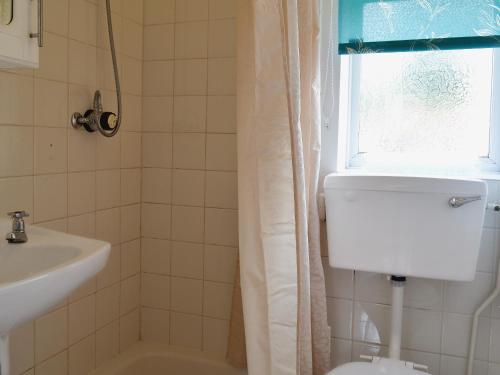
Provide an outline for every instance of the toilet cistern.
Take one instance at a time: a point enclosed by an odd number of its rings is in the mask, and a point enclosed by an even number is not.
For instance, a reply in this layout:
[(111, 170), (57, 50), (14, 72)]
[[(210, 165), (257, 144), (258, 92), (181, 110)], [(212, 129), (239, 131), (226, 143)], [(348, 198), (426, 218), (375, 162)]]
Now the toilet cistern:
[[(391, 275), (392, 293), (391, 326), (388, 361), (396, 367), (400, 357), (402, 333), (404, 285), (408, 276), (445, 280), (472, 281), (475, 275), (486, 205), (487, 185), (482, 180), (426, 177), (347, 175), (333, 174), (326, 177), (324, 185), (329, 259), (331, 267), (386, 274)], [(349, 374), (355, 363), (333, 370), (332, 374)], [(358, 375), (378, 374), (374, 366), (371, 370)], [(394, 374), (407, 373), (395, 370)], [(426, 367), (418, 366), (418, 371)]]

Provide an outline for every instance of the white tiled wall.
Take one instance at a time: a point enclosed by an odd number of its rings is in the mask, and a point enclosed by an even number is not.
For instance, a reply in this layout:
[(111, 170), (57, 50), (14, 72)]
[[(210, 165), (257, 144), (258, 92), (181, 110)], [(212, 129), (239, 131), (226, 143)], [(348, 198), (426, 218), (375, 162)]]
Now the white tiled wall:
[(142, 338), (210, 351), (225, 352), (232, 288), (237, 251), (237, 230), (235, 76), (235, 0), (144, 0), (143, 122), (142, 241)]
[(111, 257), (106, 269), (47, 314), (17, 329), (12, 336), (13, 374), (84, 374), (138, 340), (140, 324), (140, 222), (142, 51), (142, 0), (113, 0), (113, 20), (118, 47), (124, 97), (125, 116), (122, 129), (117, 137), (110, 139), (70, 128), (69, 115), (75, 111), (83, 111), (91, 106), (94, 90), (98, 87), (103, 90), (105, 108), (116, 108), (103, 0), (45, 0), (45, 46), (40, 51), (40, 70), (0, 70), (0, 215), (10, 210), (25, 209), (31, 213), (30, 222), (59, 230), (110, 241), (113, 245)]
[[(495, 274), (500, 245), (500, 214), (488, 212), (484, 227), (478, 270), (474, 282), (446, 282), (431, 280), (409, 278), (405, 292), (405, 309), (403, 335), (403, 359), (429, 365), (432, 375), (461, 375), (465, 373), (465, 369), (472, 316), (475, 310), (492, 290), (496, 278)], [(334, 269), (330, 268), (326, 256), (324, 260), (327, 287), (329, 322), (332, 327), (332, 359), (335, 365), (358, 359), (360, 354), (379, 355), (386, 355), (388, 345), (391, 291), (390, 284), (383, 275)], [(500, 298), (483, 315), (480, 320), (474, 375), (500, 375)], [(492, 182), (489, 185), (489, 201), (496, 201), (500, 199), (498, 183)]]

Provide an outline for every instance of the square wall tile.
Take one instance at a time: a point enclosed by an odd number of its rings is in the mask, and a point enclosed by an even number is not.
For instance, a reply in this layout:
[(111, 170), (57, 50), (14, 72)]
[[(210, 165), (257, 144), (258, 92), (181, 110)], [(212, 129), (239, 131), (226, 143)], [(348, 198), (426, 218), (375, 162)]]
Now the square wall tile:
[(236, 135), (230, 134), (207, 134), (207, 154), (206, 159), (207, 169), (213, 170), (237, 171), (237, 166)]
[(142, 276), (142, 292), (141, 296), (142, 300), (142, 305), (148, 307), (161, 309), (165, 309), (165, 310), (170, 308), (170, 288), (171, 282), (169, 276), (150, 274), (144, 273)]
[[(111, 138), (100, 136), (97, 138), (96, 147), (96, 168), (99, 170), (112, 169), (116, 169), (120, 168), (121, 164), (121, 152), (122, 142), (124, 148), (128, 148), (126, 143), (129, 139), (129, 134), (120, 131), (118, 134)], [(133, 153), (134, 149), (129, 150), (129, 152)], [(121, 140), (123, 135), (123, 141)]]
[(68, 152), (68, 164), (70, 172), (89, 171), (95, 170), (96, 166), (96, 156), (97, 134), (85, 134), (81, 130), (69, 129)]
[(238, 209), (237, 182), (237, 172), (229, 172), (207, 171), (206, 174), (206, 187), (205, 196), (206, 194), (205, 202), (207, 207), (229, 208)]
[(185, 278), (171, 277), (171, 309), (175, 311), (194, 314), (202, 314), (203, 285), (203, 281)]
[(170, 275), (170, 264), (171, 244), (169, 240), (165, 240), (142, 238), (141, 243), (142, 260), (141, 261), (142, 271), (148, 273), (153, 273), (166, 275)]
[(169, 344), (170, 328), (170, 312), (163, 310), (147, 308), (142, 309), (141, 325), (141, 336), (144, 341), (152, 342), (156, 342), (165, 344)]
[(95, 172), (81, 172), (79, 173), (70, 173), (68, 176), (68, 192), (69, 202), (68, 211), (69, 215), (78, 215), (95, 210), (96, 190)]
[(206, 105), (207, 97), (203, 96), (178, 96), (174, 98), (174, 132), (205, 132), (206, 124)]
[(141, 302), (141, 279), (139, 274), (124, 280), (121, 282), (120, 303), (120, 316), (130, 312), (135, 309), (138, 308)]
[(202, 316), (186, 314), (176, 312), (171, 312), (170, 345), (176, 345), (200, 350), (202, 345)]
[(134, 169), (121, 169), (121, 204), (124, 205), (139, 203), (141, 200), (141, 169), (138, 168)]
[(16, 374), (21, 373), (34, 366), (34, 326), (33, 322), (28, 322), (10, 331), (10, 366), (11, 364), (10, 372)]
[(208, 60), (208, 95), (236, 95), (236, 73), (235, 58), (214, 58)]
[(56, 175), (44, 175), (35, 177), (35, 189), (34, 220), (35, 222), (46, 221), (67, 216), (68, 208), (68, 179), (66, 174), (58, 174)]
[(33, 203), (34, 181), (34, 177), (15, 177), (13, 178), (4, 178), (0, 179), (0, 196), (2, 197), (0, 200), (0, 212), (6, 212), (18, 210), (24, 210), (32, 214), (33, 212)]
[(69, 375), (86, 375), (95, 368), (95, 356), (96, 352), (95, 345), (95, 335), (92, 335), (70, 347), (69, 352)]
[(203, 242), (204, 230), (204, 209), (200, 207), (172, 206), (172, 239), (175, 240), (180, 241)]
[(62, 173), (67, 171), (68, 163), (68, 138), (66, 129), (50, 128), (35, 128), (35, 174)]
[(205, 165), (205, 134), (174, 134), (173, 141), (173, 164), (174, 168), (185, 169), (204, 169)]
[(140, 238), (132, 241), (121, 244), (121, 278), (124, 279), (140, 273), (141, 257), (141, 243)]
[[(0, 126), (0, 161), (0, 177), (10, 177), (28, 175), (33, 175), (33, 136), (34, 132), (32, 127), (6, 126)], [(11, 157), (16, 154), (15, 158)]]
[(146, 61), (153, 60), (168, 60), (174, 58), (174, 24), (160, 24), (158, 25), (150, 25), (144, 27), (144, 58)]
[(236, 210), (232, 210), (208, 208), (205, 211), (205, 243), (209, 244), (231, 246), (238, 246), (238, 214)]
[(120, 240), (120, 208), (113, 208), (96, 212), (96, 237), (101, 240), (109, 242), (112, 244), (119, 244)]
[(119, 317), (120, 285), (116, 283), (97, 292), (96, 297), (96, 328), (100, 329), (115, 320)]
[(175, 276), (192, 278), (197, 279), (203, 279), (203, 245), (199, 244), (183, 242), (172, 242), (171, 253), (171, 259), (172, 275)]
[(137, 205), (123, 206), (121, 209), (121, 215), (120, 224), (121, 222), (120, 236), (121, 242), (125, 242), (140, 238), (141, 212), (141, 207), (138, 203)]
[(76, 302), (69, 305), (69, 341), (70, 345), (75, 343), (92, 333), (95, 329), (95, 295), (91, 295)]
[(67, 126), (68, 120), (68, 87), (67, 83), (52, 81), (41, 79), (35, 79), (35, 125), (42, 126), (59, 127), (63, 127)]
[(230, 57), (234, 57), (236, 54), (236, 23), (234, 19), (226, 19), (222, 20), (211, 20), (209, 24), (209, 57), (213, 58)]
[(201, 350), (225, 355), (227, 351), (227, 344), (229, 332), (229, 322), (230, 321), (203, 317), (203, 348)]
[(209, 5), (208, 7), (209, 0), (176, 0), (175, 17), (176, 22), (192, 21), (197, 20), (203, 20), (208, 19), (208, 13)]
[(141, 0), (122, 0), (123, 13), (122, 13), (124, 17), (132, 20), (137, 23), (142, 24), (144, 20), (144, 3), (149, 0), (145, 0), (147, 1)]
[(205, 245), (204, 254), (204, 279), (206, 280), (223, 282), (228, 283), (234, 283), (238, 256), (238, 251), (236, 248), (223, 246)]
[(139, 60), (143, 58), (143, 30), (142, 25), (127, 19), (123, 19), (122, 24), (122, 37), (127, 42), (122, 44), (122, 52), (127, 55), (134, 58)]
[(65, 307), (47, 314), (39, 318), (35, 322), (35, 357), (36, 363), (39, 363), (61, 351), (67, 346), (68, 334), (68, 309)]
[(68, 351), (64, 351), (51, 358), (39, 364), (35, 368), (35, 373), (38, 375), (66, 375), (68, 371)]
[(174, 65), (172, 61), (144, 61), (143, 78), (143, 95), (148, 96), (165, 96), (172, 95), (173, 91)]
[[(0, 73), (0, 78), (2, 82), (2, 86), (0, 88), (0, 101), (2, 104), (2, 110), (0, 113), (0, 124), (15, 125), (33, 125), (33, 108), (32, 104), (34, 95), (33, 90), (33, 80), (29, 77), (5, 73)], [(25, 104), (30, 103), (30, 105)]]
[(43, 14), (45, 23), (45, 27), (47, 31), (66, 36), (68, 32), (68, 22), (59, 22), (63, 19), (68, 19), (68, 8), (69, 10), (68, 0), (46, 0), (44, 4), (44, 12)]
[(96, 235), (96, 216), (94, 212), (89, 213), (68, 218), (67, 222), (67, 229), (68, 233), (86, 237), (94, 238)]
[[(138, 132), (142, 130), (142, 124), (141, 126), (142, 116), (142, 97), (139, 95), (125, 94), (123, 97), (123, 114), (122, 125), (124, 130), (129, 131), (136, 131)], [(114, 92), (110, 93), (110, 94), (114, 95)]]
[(170, 239), (171, 221), (171, 206), (160, 204), (154, 204), (144, 203), (142, 206), (142, 217), (141, 221), (142, 229), (142, 235), (146, 237), (161, 239)]
[(339, 299), (333, 299), (327, 298), (327, 313), (328, 323), (330, 327), (332, 337), (343, 339), (352, 339), (352, 323), (353, 305), (353, 301), (349, 300)]
[(141, 167), (141, 134), (133, 132), (125, 132), (121, 134), (121, 168), (136, 168)]
[(145, 25), (157, 24), (172, 23), (175, 21), (175, 0), (144, 0), (144, 21)]
[(175, 95), (207, 95), (207, 60), (175, 60), (175, 67), (174, 88)]
[(169, 204), (171, 201), (171, 190), (172, 180), (171, 178), (172, 170), (159, 168), (143, 168), (142, 187), (142, 201), (150, 203), (162, 203)]
[(172, 132), (173, 110), (173, 96), (161, 96), (159, 97), (143, 97), (142, 125), (142, 129), (146, 132)]
[(96, 45), (97, 39), (97, 6), (87, 1), (81, 0), (69, 0), (69, 37), (71, 38), (87, 44)]
[(233, 0), (209, 0), (209, 13), (210, 19), (215, 19), (232, 18), (236, 17), (237, 3)]
[(69, 39), (69, 62), (68, 67), (69, 73), (69, 82), (76, 84), (87, 86), (95, 86), (97, 82), (97, 50), (95, 46), (89, 45)]
[(117, 356), (119, 352), (119, 325), (118, 320), (114, 320), (113, 322), (102, 328), (96, 331), (96, 365), (97, 367), (113, 358)]
[(203, 299), (203, 315), (214, 318), (225, 319), (229, 319), (230, 317), (232, 300), (233, 285), (229, 284), (206, 281), (204, 282)]
[(208, 96), (207, 101), (207, 131), (214, 133), (236, 133), (236, 96)]
[(177, 205), (200, 206), (204, 205), (205, 174), (203, 171), (191, 170), (173, 170), (173, 184), (172, 203)]
[[(472, 322), (471, 317), (466, 315), (445, 313), (443, 317), (442, 344), (441, 352), (445, 354), (463, 357), (467, 357), (468, 353), (470, 337), (470, 329)], [(480, 318), (478, 328), (478, 333), (476, 347), (476, 359), (488, 360), (490, 340), (490, 320), (485, 318)]]
[(196, 22), (175, 23), (175, 59), (207, 58), (208, 21), (200, 21)]
[(96, 171), (96, 209), (104, 209), (116, 207), (120, 205), (121, 198), (120, 200), (121, 189), (120, 185), (121, 181), (121, 173), (119, 169), (112, 170)]
[[(123, 89), (124, 93), (127, 93), (135, 95), (139, 95), (143, 92), (144, 78), (142, 70), (143, 70), (143, 65), (142, 61), (134, 58), (123, 55), (121, 57), (123, 74), (122, 75)], [(168, 82), (167, 80), (162, 82)]]
[(142, 146), (143, 148), (143, 167), (171, 168), (172, 164), (172, 135), (163, 133), (144, 133)]
[(44, 33), (45, 44), (44, 42), (45, 47), (40, 49), (39, 54), (39, 69), (35, 71), (35, 76), (42, 78), (50, 79), (62, 82), (67, 81), (68, 69), (68, 40), (64, 37), (48, 32)]
[(140, 316), (139, 309), (138, 309), (120, 318), (120, 352), (122, 352), (133, 345), (139, 340), (140, 334)]
[(478, 272), (473, 282), (446, 282), (445, 286), (444, 301), (444, 311), (467, 314), (472, 314), (484, 299), (485, 300), (491, 289), (493, 281), (492, 274)]

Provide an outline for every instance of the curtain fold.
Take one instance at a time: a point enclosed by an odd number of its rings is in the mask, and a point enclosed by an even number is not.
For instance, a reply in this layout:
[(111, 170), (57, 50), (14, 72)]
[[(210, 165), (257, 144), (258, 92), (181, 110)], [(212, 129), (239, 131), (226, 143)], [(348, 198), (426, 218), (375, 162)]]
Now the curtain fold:
[(238, 123), (238, 178), (241, 285), (249, 375), (279, 374), (322, 375), (329, 369), (330, 331), (327, 323), (325, 288), (320, 251), (317, 200), (320, 148), (320, 127), (319, 12), (317, 0), (239, 0), (238, 5), (237, 79)]

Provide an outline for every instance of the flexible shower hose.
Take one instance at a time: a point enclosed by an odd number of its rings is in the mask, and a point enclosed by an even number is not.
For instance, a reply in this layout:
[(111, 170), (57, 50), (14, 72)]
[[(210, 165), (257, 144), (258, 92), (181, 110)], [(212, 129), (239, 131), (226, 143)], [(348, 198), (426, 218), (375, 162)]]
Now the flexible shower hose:
[(122, 106), (121, 89), (120, 85), (118, 68), (117, 63), (116, 51), (114, 39), (112, 21), (110, 0), (106, 0), (107, 25), (109, 38), (110, 47), (112, 58), (113, 67), (116, 92), (117, 106), (117, 116), (116, 125), (112, 132), (107, 132), (99, 126), (97, 128), (101, 134), (107, 137), (111, 137), (115, 135), (118, 131), (120, 127), (121, 123), (122, 111)]

